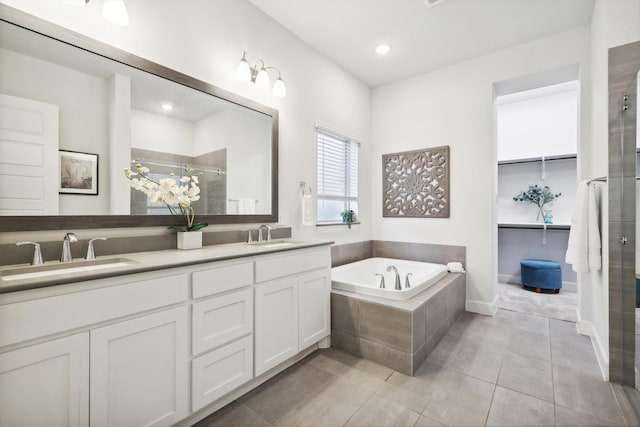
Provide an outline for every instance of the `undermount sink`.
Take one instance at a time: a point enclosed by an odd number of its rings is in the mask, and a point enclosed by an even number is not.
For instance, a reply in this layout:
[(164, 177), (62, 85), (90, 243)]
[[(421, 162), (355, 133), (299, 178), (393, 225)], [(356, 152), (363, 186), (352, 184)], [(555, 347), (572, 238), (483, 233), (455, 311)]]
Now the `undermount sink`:
[(296, 245), (302, 242), (287, 240), (273, 240), (271, 241), (267, 241), (252, 243), (248, 245), (252, 246), (267, 249), (271, 249), (291, 246)]
[(65, 263), (56, 263), (40, 265), (34, 265), (26, 267), (20, 267), (4, 270), (0, 270), (0, 277), (5, 281), (22, 280), (27, 279), (42, 278), (50, 276), (108, 269), (123, 267), (131, 265), (136, 262), (126, 258), (111, 258), (109, 259), (99, 259), (88, 261), (84, 260)]

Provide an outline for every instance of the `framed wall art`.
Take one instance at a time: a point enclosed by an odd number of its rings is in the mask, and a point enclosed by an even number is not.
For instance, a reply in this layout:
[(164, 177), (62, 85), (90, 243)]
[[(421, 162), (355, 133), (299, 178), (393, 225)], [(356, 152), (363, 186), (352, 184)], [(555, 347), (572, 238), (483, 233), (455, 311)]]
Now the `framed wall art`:
[(383, 182), (383, 217), (445, 218), (449, 218), (450, 212), (449, 174), (450, 170), (449, 146), (441, 146), (412, 151), (388, 154), (382, 154)]
[(60, 168), (59, 194), (73, 194), (98, 195), (98, 155), (96, 154), (78, 152), (63, 150), (59, 150)]

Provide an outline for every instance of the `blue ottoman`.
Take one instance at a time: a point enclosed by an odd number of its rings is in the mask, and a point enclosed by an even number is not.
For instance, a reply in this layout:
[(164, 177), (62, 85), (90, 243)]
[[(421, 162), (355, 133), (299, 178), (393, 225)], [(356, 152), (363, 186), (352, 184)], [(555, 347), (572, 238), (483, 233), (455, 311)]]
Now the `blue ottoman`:
[(534, 290), (539, 293), (544, 289), (553, 291), (558, 294), (562, 286), (562, 280), (561, 267), (558, 262), (548, 260), (528, 259), (521, 260), (521, 281), (524, 288)]

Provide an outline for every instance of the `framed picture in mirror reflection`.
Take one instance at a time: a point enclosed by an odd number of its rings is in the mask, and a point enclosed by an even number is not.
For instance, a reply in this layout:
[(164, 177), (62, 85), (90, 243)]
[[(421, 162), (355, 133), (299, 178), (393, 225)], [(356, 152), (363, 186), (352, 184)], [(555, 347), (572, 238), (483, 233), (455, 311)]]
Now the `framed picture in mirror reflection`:
[(98, 172), (99, 156), (95, 154), (71, 151), (63, 150), (59, 150), (60, 168), (59, 194), (73, 194), (98, 195)]

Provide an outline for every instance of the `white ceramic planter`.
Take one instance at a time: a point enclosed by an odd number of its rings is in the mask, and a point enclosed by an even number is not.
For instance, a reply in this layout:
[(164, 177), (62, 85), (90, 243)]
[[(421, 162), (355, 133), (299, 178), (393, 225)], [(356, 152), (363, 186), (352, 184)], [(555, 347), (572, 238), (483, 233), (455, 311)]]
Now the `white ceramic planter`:
[(177, 232), (177, 248), (186, 250), (191, 249), (197, 249), (202, 248), (202, 231), (194, 231), (190, 232)]

